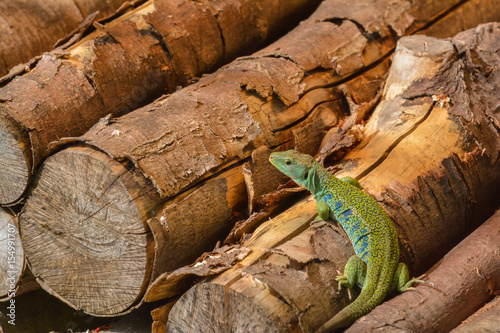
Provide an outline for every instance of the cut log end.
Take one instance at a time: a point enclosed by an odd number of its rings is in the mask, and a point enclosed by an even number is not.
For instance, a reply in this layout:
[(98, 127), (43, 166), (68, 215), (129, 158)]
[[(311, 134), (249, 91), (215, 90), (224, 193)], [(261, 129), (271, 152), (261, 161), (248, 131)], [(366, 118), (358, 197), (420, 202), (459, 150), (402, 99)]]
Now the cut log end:
[[(184, 306), (178, 307), (174, 307), (170, 313), (166, 331), (170, 333), (183, 332), (202, 332), (215, 331), (248, 332), (281, 332), (288, 330), (284, 327), (280, 327), (280, 323), (272, 318), (257, 304), (241, 293), (237, 292), (233, 290), (229, 290), (227, 295), (223, 285), (203, 283), (195, 286), (181, 297)], [(214, 304), (224, 304), (227, 306), (214, 306)], [(268, 294), (264, 290), (262, 294)], [(174, 317), (174, 321), (169, 319)]]
[(24, 253), (17, 227), (13, 216), (5, 210), (0, 208), (0, 260), (3, 269), (0, 269), (0, 298), (9, 298), (13, 297), (17, 288), (21, 276), (24, 270)]
[(29, 149), (22, 143), (27, 141), (22, 140), (22, 132), (17, 130), (16, 126), (14, 126), (4, 117), (0, 114), (0, 205), (8, 205), (14, 203), (22, 196), (27, 186), (31, 170), (26, 155), (29, 157)]
[(137, 301), (149, 282), (153, 254), (151, 234), (143, 222), (142, 209), (133, 202), (139, 194), (128, 193), (125, 184), (134, 181), (130, 172), (121, 164), (108, 158), (104, 153), (85, 147), (74, 147), (60, 152), (47, 159), (40, 172), (34, 180), (35, 185), (31, 191), (20, 219), (23, 244), (33, 272), (43, 287), (75, 308), (90, 314), (106, 316), (123, 312)]

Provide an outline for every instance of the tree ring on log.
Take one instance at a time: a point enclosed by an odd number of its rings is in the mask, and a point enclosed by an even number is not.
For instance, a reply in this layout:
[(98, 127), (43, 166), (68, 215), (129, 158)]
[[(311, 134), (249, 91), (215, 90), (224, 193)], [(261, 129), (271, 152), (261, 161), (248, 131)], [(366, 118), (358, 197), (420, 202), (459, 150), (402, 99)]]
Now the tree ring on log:
[[(286, 331), (290, 327), (280, 327), (279, 322), (276, 318), (272, 318), (263, 310), (259, 304), (253, 301), (242, 293), (231, 289), (226, 291), (224, 285), (205, 283), (201, 283), (196, 285), (182, 296), (183, 301), (186, 306), (180, 307), (173, 307), (170, 313), (167, 328), (167, 333), (188, 332), (228, 331), (233, 332), (281, 332)], [(274, 313), (275, 316), (284, 315), (283, 313), (279, 314)], [(264, 290), (261, 294), (267, 294), (268, 292)], [(223, 304), (226, 306), (221, 306), (216, 304)], [(174, 317), (174, 321), (169, 319)], [(184, 313), (177, 313), (180, 311)]]
[(140, 299), (149, 281), (154, 256), (152, 235), (143, 222), (142, 209), (134, 200), (141, 195), (129, 192), (126, 185), (134, 181), (133, 175), (120, 163), (109, 158), (106, 154), (88, 147), (72, 147), (49, 157), (43, 165), (34, 180), (34, 187), (29, 191), (27, 201), (20, 218), (21, 232), (26, 255), (31, 268), (43, 288), (75, 308), (94, 315), (107, 316), (124, 312)]
[(24, 142), (30, 142), (24, 139), (25, 133), (16, 126), (12, 120), (6, 115), (0, 113), (0, 204), (5, 205), (14, 204), (22, 195), (25, 192), (31, 172), (31, 166), (29, 162), (31, 159), (31, 152)]

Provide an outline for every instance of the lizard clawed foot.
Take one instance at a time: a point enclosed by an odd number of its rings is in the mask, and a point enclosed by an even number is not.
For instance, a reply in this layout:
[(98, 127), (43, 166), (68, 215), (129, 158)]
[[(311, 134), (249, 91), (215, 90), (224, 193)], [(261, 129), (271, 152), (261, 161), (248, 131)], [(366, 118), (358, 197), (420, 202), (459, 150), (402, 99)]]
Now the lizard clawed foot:
[(402, 287), (401, 291), (405, 291), (409, 290), (416, 291), (416, 288), (412, 286), (417, 283), (420, 284), (422, 284), (430, 286), (433, 288), (435, 288), (435, 287), (434, 283), (423, 280), (423, 279), (427, 277), (425, 273), (417, 278), (414, 278), (410, 280)]
[(427, 276), (428, 275), (424, 274), (420, 276), (411, 280), (414, 283), (424, 284), (433, 287), (431, 288), (435, 288), (435, 287), (434, 283), (424, 280), (422, 280), (427, 278)]
[(409, 291), (414, 292), (418, 294), (421, 294), (419, 290), (414, 287), (409, 287), (404, 291)]
[(337, 281), (338, 281), (338, 288), (339, 292), (341, 290), (343, 285), (345, 285), (347, 290), (349, 300), (352, 300), (351, 288), (349, 287), (349, 283), (346, 275), (337, 270), (337, 272), (338, 276), (334, 279)]
[(434, 283), (426, 281), (421, 279), (427, 279), (427, 275), (426, 274), (422, 274), (417, 278), (413, 279), (414, 284), (415, 283), (419, 283), (427, 285), (433, 287), (431, 288), (436, 288), (436, 285), (435, 287)]

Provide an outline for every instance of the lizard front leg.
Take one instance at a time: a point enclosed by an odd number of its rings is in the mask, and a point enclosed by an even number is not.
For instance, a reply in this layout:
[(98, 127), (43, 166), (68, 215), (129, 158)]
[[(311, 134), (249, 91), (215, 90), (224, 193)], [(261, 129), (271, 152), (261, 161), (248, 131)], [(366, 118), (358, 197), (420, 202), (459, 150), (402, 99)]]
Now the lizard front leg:
[(325, 221), (330, 218), (330, 209), (326, 202), (322, 199), (318, 199), (317, 202), (317, 208), (318, 216), (309, 224), (313, 227), (319, 227), (323, 225), (325, 225)]
[(349, 259), (345, 267), (344, 274), (337, 276), (335, 280), (339, 282), (339, 291), (343, 286), (347, 288), (348, 292), (349, 299), (352, 299), (350, 289), (356, 284), (362, 288), (366, 275), (366, 264), (358, 256), (354, 255), (349, 258)]
[(318, 200), (317, 202), (317, 206), (318, 218), (322, 220), (326, 220), (330, 218), (330, 208), (326, 202), (327, 201), (322, 200)]
[[(330, 218), (331, 214), (330, 213), (330, 208), (328, 204), (327, 205), (327, 201), (326, 197), (316, 197), (317, 204), (317, 208), (318, 216), (312, 223), (315, 223), (322, 220), (324, 221)], [(362, 188), (359, 182), (355, 179), (351, 177), (347, 176), (340, 179), (343, 181), (360, 189), (362, 189)]]

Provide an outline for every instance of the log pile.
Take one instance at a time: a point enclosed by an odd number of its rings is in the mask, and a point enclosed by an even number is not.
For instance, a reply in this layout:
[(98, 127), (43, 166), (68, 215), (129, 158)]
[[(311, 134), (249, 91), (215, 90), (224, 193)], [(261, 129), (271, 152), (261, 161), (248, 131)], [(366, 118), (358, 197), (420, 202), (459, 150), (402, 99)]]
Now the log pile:
[[(483, 25), (447, 40), (417, 35), (450, 36), (480, 23), (499, 19), (500, 4), (482, 0), (458, 1), (366, 1), (348, 5), (342, 0), (324, 0), (310, 17), (279, 40), (249, 56), (241, 57), (209, 75), (197, 78), (268, 40), (310, 13), (321, 1), (202, 1), (136, 1), (111, 18), (92, 25), (97, 30), (78, 42), (92, 18), (60, 43), (60, 48), (35, 59), (0, 83), (0, 204), (11, 206), (24, 200), (19, 217), (7, 210), (0, 211), (2, 236), (19, 220), (17, 289), (24, 270), (24, 253), (37, 280), (44, 289), (76, 309), (95, 316), (124, 315), (145, 303), (171, 298), (166, 306), (153, 311), (153, 331), (223, 330), (281, 332), (312, 331), (349, 303), (345, 292), (338, 292), (332, 278), (353, 252), (341, 229), (326, 223), (310, 225), (316, 214), (315, 202), (290, 182), (278, 191), (273, 191), (288, 180), (267, 162), (270, 152), (293, 148), (316, 156), (339, 176), (354, 175), (391, 215), (399, 233), (402, 258), (415, 276), (427, 270), (492, 214), (499, 205), (495, 190), (500, 184), (498, 128), (498, 74), (499, 24)], [(374, 311), (373, 319), (363, 319), (354, 325), (395, 325), (396, 317)], [(421, 323), (409, 318), (405, 327), (425, 327), (438, 319), (450, 330), (460, 322), (445, 323), (444, 316)], [(463, 320), (489, 299), (485, 295), (460, 315)], [(449, 271), (436, 263), (436, 282)], [(177, 300), (200, 276), (205, 278)], [(437, 299), (433, 289), (418, 287)], [(498, 274), (485, 268), (492, 281)]]
[(130, 12), (106, 24), (96, 24), (97, 30), (69, 48), (55, 50), (35, 59), (28, 67), (28, 72), (10, 78), (2, 83), (0, 91), (0, 154), (7, 156), (0, 163), (0, 204), (16, 204), (25, 191), (36, 168), (48, 154), (47, 147), (49, 143), (63, 137), (81, 135), (106, 114), (121, 115), (149, 102), (165, 93), (170, 92), (242, 53), (246, 53), (273, 37), (290, 23), (297, 22), (301, 15), (307, 14), (320, 1), (271, 1), (260, 3), (244, 0), (225, 1), (219, 5), (210, 1), (157, 0), (147, 2)]
[[(302, 143), (292, 141), (294, 137), (302, 138), (297, 129), (308, 126), (314, 131), (332, 128), (343, 118), (344, 100), (352, 105), (351, 123), (361, 120), (377, 99), (387, 64), (387, 56), (395, 45), (398, 37), (389, 30), (389, 25), (401, 33), (414, 32), (426, 22), (398, 21), (402, 15), (418, 9), (381, 2), (365, 24), (380, 31), (377, 38), (369, 36), (349, 19), (331, 23), (334, 17), (347, 17), (332, 1), (325, 1), (313, 15), (285, 37), (251, 56), (242, 58), (189, 86), (129, 114), (115, 119), (104, 118), (81, 138), (65, 139), (62, 143), (84, 143), (62, 150), (47, 159), (36, 178), (21, 216), (23, 243), (33, 271), (45, 289), (77, 308), (94, 315), (113, 315), (127, 311), (140, 302), (147, 286), (160, 274), (192, 262), (201, 251), (208, 250), (231, 228), (231, 218), (246, 198), (240, 164), (249, 159), (253, 149), (264, 145), (273, 149), (291, 147)], [(365, 95), (356, 95), (354, 88), (362, 82), (369, 82)], [(368, 8), (361, 4), (352, 15), (361, 19)], [(127, 291), (114, 296), (108, 293), (110, 285)], [(99, 274), (109, 263), (113, 262), (113, 273)], [(305, 152), (314, 153), (318, 148), (310, 145)], [(391, 13), (387, 22), (379, 21), (386, 13)], [(147, 292), (146, 299), (158, 299)], [(371, 69), (355, 76), (369, 65)], [(128, 280), (123, 279), (124, 272), (128, 272)]]

